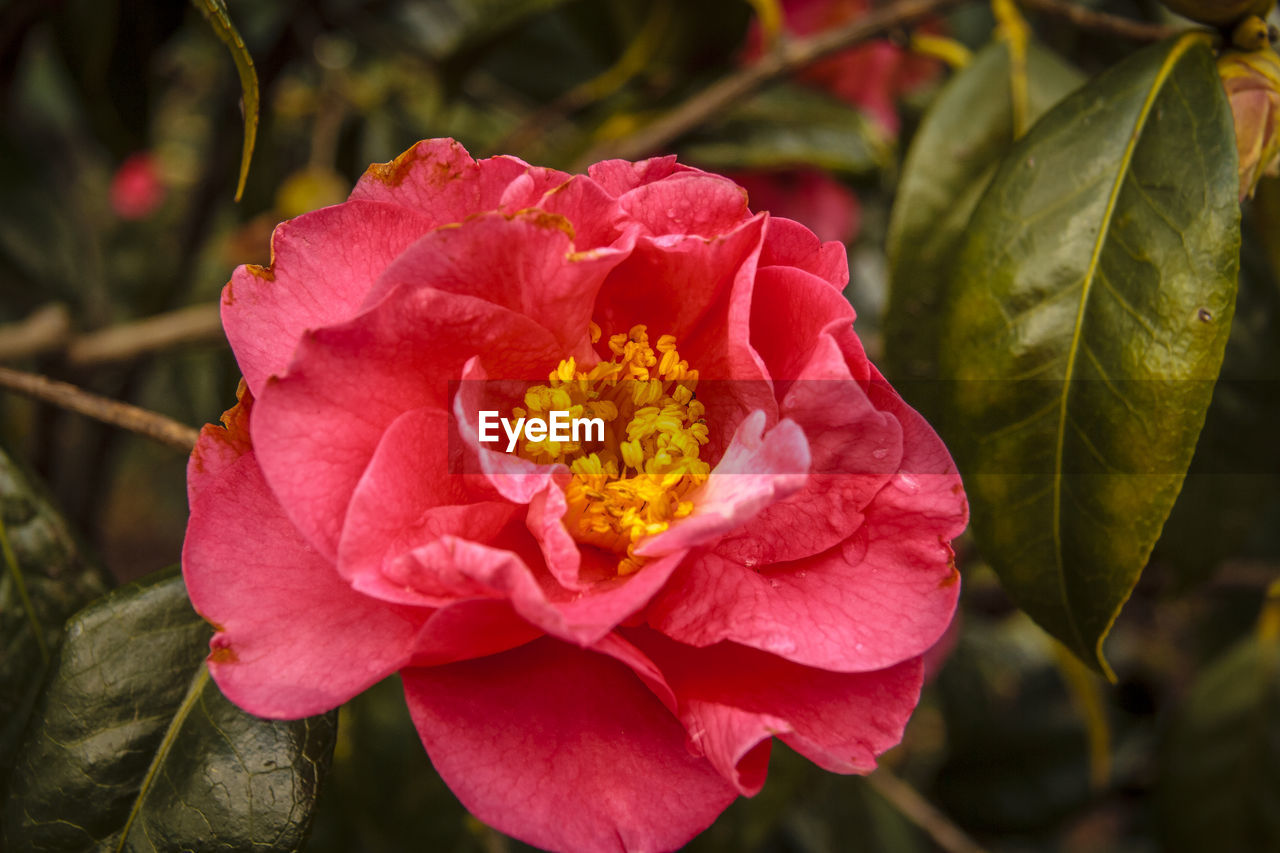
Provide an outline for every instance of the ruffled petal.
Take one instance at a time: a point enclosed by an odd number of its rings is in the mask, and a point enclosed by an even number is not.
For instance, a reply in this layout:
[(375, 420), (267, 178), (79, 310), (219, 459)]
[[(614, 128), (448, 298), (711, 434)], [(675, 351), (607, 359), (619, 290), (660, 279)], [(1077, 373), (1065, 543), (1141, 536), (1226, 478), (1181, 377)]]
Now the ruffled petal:
[(268, 376), (285, 372), (304, 331), (347, 321), (356, 311), (381, 273), (403, 250), (432, 227), (431, 219), (419, 213), (386, 203), (358, 201), (322, 209), (279, 224), (272, 235), (272, 263), (267, 269), (252, 264), (238, 267), (223, 292), (221, 312), (224, 328), (246, 381), (255, 394), (260, 394)]
[(634, 629), (624, 633), (656, 665), (678, 700), (680, 717), (710, 761), (747, 796), (758, 790), (757, 769), (752, 762), (752, 750), (775, 735), (823, 768), (838, 773), (869, 773), (876, 767), (876, 757), (900, 742), (906, 723), (918, 701), (922, 680), (922, 665), (918, 657), (882, 670), (858, 673), (838, 673), (802, 666), (769, 654), (728, 643), (697, 649), (674, 642), (650, 630)]
[(485, 301), (429, 288), (402, 287), (350, 323), (307, 334), (289, 375), (268, 384), (255, 406), (251, 427), (256, 452), (267, 479), (296, 526), (323, 555), (334, 560), (351, 497), (387, 428), (405, 412), (421, 408), (447, 410), (450, 382), (459, 379), (464, 364), (477, 353), (496, 375), (534, 376), (543, 374), (558, 362), (562, 350), (551, 334), (528, 318)]
[(570, 179), (566, 173), (534, 167), (515, 157), (503, 156), (475, 161), (462, 145), (451, 139), (430, 139), (421, 141), (389, 163), (372, 165), (358, 181), (350, 196), (352, 200), (363, 199), (380, 201), (414, 210), (430, 218), (433, 227), (462, 221), (474, 213), (492, 211), (500, 208), (505, 197), (517, 203), (531, 197), (538, 197), (554, 186)]
[(728, 449), (703, 486), (689, 496), (695, 508), (690, 515), (673, 523), (670, 529), (643, 540), (635, 550), (639, 556), (659, 556), (711, 543), (727, 533), (741, 527), (764, 509), (803, 488), (810, 468), (809, 447), (803, 432), (792, 421), (782, 421), (764, 435), (765, 414), (756, 411), (741, 423)]
[(619, 205), (652, 236), (674, 235), (713, 238), (730, 231), (750, 217), (745, 190), (728, 179), (707, 173), (694, 172), (676, 175), (660, 181), (644, 184), (619, 197)]
[(609, 271), (627, 256), (625, 250), (602, 248), (582, 253), (574, 252), (575, 229), (565, 217), (539, 210), (527, 210), (513, 215), (493, 214), (477, 216), (457, 226), (433, 231), (409, 248), (386, 269), (370, 296), (371, 303), (401, 285), (428, 287), (485, 300), (522, 315), (550, 330), (566, 353), (586, 338), (596, 294)]
[(437, 607), (467, 599), (500, 599), (510, 601), (518, 615), (547, 633), (581, 645), (592, 645), (645, 606), (668, 579), (684, 555), (684, 551), (647, 562), (639, 572), (625, 577), (607, 577), (573, 591), (562, 588), (537, 564), (538, 553), (511, 541), (520, 534), (512, 530), (497, 540), (503, 548), (446, 535), (391, 562), (383, 571), (389, 586), (411, 589), (416, 597), (408, 599)]
[(354, 592), (294, 529), (265, 482), (252, 453), (247, 453), (203, 486), (192, 508), (181, 560), (188, 593), (197, 611), (216, 626), (208, 667), (217, 684), (234, 703), (256, 715), (274, 718), (298, 718), (331, 710), (409, 662), (417, 634), (429, 612), (387, 604)]
[(803, 665), (841, 672), (858, 672), (881, 669), (922, 654), (942, 635), (954, 611), (960, 584), (949, 542), (964, 528), (965, 506), (958, 478), (954, 473), (920, 473), (918, 468), (941, 462), (915, 450), (922, 437), (907, 423), (903, 470), (917, 473), (896, 473), (865, 510), (866, 520), (855, 535), (837, 547), (809, 559), (757, 568), (710, 553), (681, 568), (646, 613), (649, 624), (671, 637), (688, 645), (705, 646), (726, 640), (769, 652)]
[(823, 242), (810, 229), (799, 223), (786, 218), (770, 216), (759, 263), (761, 269), (771, 266), (792, 267), (812, 273), (830, 284), (836, 289), (842, 291), (849, 281), (847, 251), (844, 245), (836, 241)]
[(679, 847), (710, 824), (737, 794), (707, 761), (689, 754), (682, 725), (625, 665), (603, 655), (544, 638), (500, 655), (447, 666), (406, 670), (403, 677), (409, 709), (434, 766), (467, 809), (484, 822), (529, 844), (555, 851), (668, 851)]

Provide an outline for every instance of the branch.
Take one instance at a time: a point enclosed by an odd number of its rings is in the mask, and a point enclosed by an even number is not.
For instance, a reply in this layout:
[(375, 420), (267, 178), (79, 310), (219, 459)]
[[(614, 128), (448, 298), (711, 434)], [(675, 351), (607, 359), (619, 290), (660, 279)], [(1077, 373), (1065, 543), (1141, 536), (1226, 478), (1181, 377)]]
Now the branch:
[(193, 450), (199, 431), (163, 415), (88, 392), (73, 385), (26, 372), (0, 367), (0, 386), (24, 395), (126, 430), (148, 437), (185, 452)]
[(688, 99), (663, 116), (628, 137), (595, 146), (572, 167), (571, 171), (582, 171), (586, 165), (608, 158), (637, 159), (666, 147), (669, 143), (703, 123), (709, 118), (772, 82), (800, 70), (833, 53), (881, 35), (957, 4), (962, 0), (898, 0), (892, 4), (870, 12), (843, 25), (802, 39), (781, 40), (775, 49), (761, 57), (751, 66), (729, 74)]
[(1161, 41), (1181, 31), (1177, 28), (1159, 24), (1145, 22), (1096, 11), (1067, 0), (1017, 0), (1021, 5), (1045, 14), (1064, 18), (1079, 28), (1098, 32), (1133, 41), (1144, 42)]
[(217, 303), (193, 306), (79, 335), (73, 335), (67, 309), (62, 304), (51, 304), (38, 309), (22, 321), (0, 327), (0, 362), (9, 362), (62, 351), (70, 367), (85, 367), (130, 360), (155, 352), (187, 344), (221, 342), (224, 338)]
[(983, 853), (983, 849), (964, 832), (909, 784), (882, 766), (865, 778), (874, 790), (901, 813), (929, 835), (938, 846), (949, 853)]
[(140, 320), (109, 327), (98, 331), (78, 336), (68, 344), (66, 356), (69, 366), (80, 367), (133, 359), (146, 354), (184, 344), (218, 342), (225, 340), (220, 318), (220, 306), (214, 303), (191, 306)]

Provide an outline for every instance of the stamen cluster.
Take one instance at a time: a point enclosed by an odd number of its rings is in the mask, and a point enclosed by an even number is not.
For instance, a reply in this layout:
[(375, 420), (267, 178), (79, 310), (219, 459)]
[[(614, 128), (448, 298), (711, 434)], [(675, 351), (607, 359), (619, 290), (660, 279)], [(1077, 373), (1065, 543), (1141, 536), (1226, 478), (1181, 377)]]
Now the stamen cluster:
[[(711, 467), (699, 455), (709, 436), (704, 405), (693, 397), (699, 373), (678, 355), (675, 336), (663, 335), (652, 345), (645, 325), (636, 325), (625, 334), (612, 335), (607, 342), (614, 359), (600, 362), (587, 371), (578, 370), (574, 357), (564, 360), (550, 373), (548, 383), (527, 389), (523, 408), (514, 408), (514, 416), (546, 420), (551, 411), (567, 411), (571, 418), (601, 418), (605, 423), (604, 442), (527, 441), (516, 451), (523, 457), (542, 464), (566, 463), (574, 476), (565, 491), (569, 507), (564, 522), (576, 540), (624, 555), (616, 568), (620, 576), (639, 570), (644, 560), (633, 553), (641, 538), (667, 530), (672, 520), (688, 516), (695, 506), (688, 495), (706, 480)], [(601, 328), (591, 323), (592, 343), (600, 341)]]

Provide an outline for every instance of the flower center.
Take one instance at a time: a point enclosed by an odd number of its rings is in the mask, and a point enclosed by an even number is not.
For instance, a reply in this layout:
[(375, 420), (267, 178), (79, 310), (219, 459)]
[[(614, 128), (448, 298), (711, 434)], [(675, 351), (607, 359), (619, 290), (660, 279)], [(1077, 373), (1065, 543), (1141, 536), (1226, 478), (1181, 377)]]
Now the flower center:
[[(694, 508), (687, 495), (706, 480), (711, 466), (698, 455), (709, 439), (704, 405), (693, 397), (698, 375), (679, 355), (673, 335), (662, 335), (652, 346), (644, 324), (607, 340), (614, 359), (582, 372), (571, 357), (560, 362), (545, 385), (532, 386), (525, 392), (525, 407), (512, 410), (516, 416), (548, 422), (552, 411), (567, 412), (571, 419), (599, 418), (604, 424), (603, 441), (525, 441), (517, 451), (523, 457), (539, 464), (565, 463), (573, 474), (566, 490), (568, 509), (564, 521), (574, 539), (622, 555), (616, 569), (619, 576), (636, 572), (645, 560), (633, 552), (640, 539), (666, 530), (672, 520), (687, 516)], [(602, 337), (600, 327), (591, 322), (591, 339), (594, 344)]]

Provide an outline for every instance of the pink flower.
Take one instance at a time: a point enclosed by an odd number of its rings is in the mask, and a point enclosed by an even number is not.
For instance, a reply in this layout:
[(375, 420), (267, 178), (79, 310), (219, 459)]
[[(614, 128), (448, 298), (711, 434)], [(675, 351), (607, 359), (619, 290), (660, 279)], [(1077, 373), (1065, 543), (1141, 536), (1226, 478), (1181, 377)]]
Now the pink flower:
[[(773, 735), (833, 772), (866, 773), (899, 738), (921, 688), (921, 656), (950, 624), (959, 587), (949, 542), (965, 526), (965, 497), (945, 447), (866, 360), (841, 291), (847, 276), (844, 250), (791, 221), (748, 212), (744, 192), (730, 181), (664, 159), (603, 162), (574, 177), (505, 157), (475, 162), (452, 140), (430, 140), (364, 174), (348, 201), (281, 224), (274, 234), (272, 267), (239, 267), (223, 294), (223, 321), (246, 381), (240, 403), (204, 432), (188, 466), (191, 515), (182, 562), (192, 602), (216, 628), (208, 667), (225, 694), (252, 714), (294, 718), (331, 709), (388, 675), (400, 671), (409, 708), (434, 766), (467, 808), (497, 829), (551, 850), (669, 850), (701, 831), (737, 796), (761, 789)], [(570, 409), (608, 421), (603, 442), (523, 441), (515, 454), (478, 439), (481, 410), (513, 417)]]
[(160, 177), (154, 157), (149, 152), (137, 152), (126, 158), (112, 177), (109, 192), (111, 206), (116, 215), (125, 220), (135, 220), (147, 217), (161, 205), (166, 194), (166, 189)]

